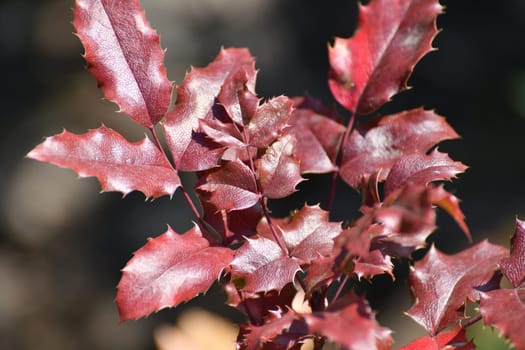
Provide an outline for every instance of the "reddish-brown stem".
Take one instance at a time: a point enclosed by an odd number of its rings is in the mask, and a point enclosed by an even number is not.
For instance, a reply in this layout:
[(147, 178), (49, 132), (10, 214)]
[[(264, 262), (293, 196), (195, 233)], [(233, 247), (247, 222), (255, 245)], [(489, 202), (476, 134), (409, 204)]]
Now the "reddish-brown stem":
[(245, 299), (240, 290), (236, 287), (236, 290), (239, 298), (244, 306), (246, 313), (251, 324), (256, 325), (257, 325), (257, 321), (253, 315), (248, 304), (246, 303)]
[[(190, 208), (192, 212), (197, 219), (204, 236), (209, 240), (211, 244), (218, 244), (218, 240), (214, 235), (210, 233), (205, 222), (190, 196), (183, 186), (181, 184), (180, 189), (182, 194)], [(160, 140), (156, 131), (153, 126), (149, 129), (153, 137), (156, 146), (161, 152), (164, 157), (174, 171), (178, 171), (170, 160), (161, 144)]]
[(333, 174), (329, 194), (327, 201), (326, 208), (329, 212), (333, 207), (336, 192), (338, 177), (339, 179), (339, 173), (340, 172), (336, 171)]
[(469, 327), (475, 323), (481, 320), (482, 318), (481, 314), (477, 314), (479, 315), (474, 316), (467, 320), (464, 323), (460, 323), (461, 328), (465, 329)]
[(355, 113), (352, 112), (347, 127), (343, 136), (340, 143), (339, 143), (336, 156), (335, 161), (337, 168), (333, 175), (333, 176), (329, 193), (329, 196), (327, 200), (326, 210), (330, 212), (333, 207), (339, 175), (339, 169), (341, 165), (343, 152), (343, 148), (347, 141), (350, 135), (354, 125), (355, 119)]
[[(257, 193), (260, 197), (260, 202), (264, 215), (274, 239), (277, 243), (285, 255), (289, 256), (289, 252), (286, 246), (282, 237), (276, 230), (272, 222), (266, 203), (265, 198), (262, 194), (262, 190), (259, 181), (257, 180), (254, 162), (250, 152), (249, 146), (247, 146), (246, 149), (250, 165), (250, 168), (252, 172), (256, 186)], [(248, 145), (246, 133), (243, 133), (244, 142)]]
[(335, 302), (338, 298), (342, 292), (342, 291), (344, 287), (348, 281), (349, 279), (349, 275), (345, 275), (345, 276), (338, 287), (336, 293), (332, 299), (331, 303)]
[(289, 256), (289, 252), (284, 242), (284, 240), (280, 234), (276, 231), (271, 218), (265, 202), (263, 197), (261, 197), (261, 204), (264, 215), (267, 221), (273, 237), (283, 252), (286, 256)]

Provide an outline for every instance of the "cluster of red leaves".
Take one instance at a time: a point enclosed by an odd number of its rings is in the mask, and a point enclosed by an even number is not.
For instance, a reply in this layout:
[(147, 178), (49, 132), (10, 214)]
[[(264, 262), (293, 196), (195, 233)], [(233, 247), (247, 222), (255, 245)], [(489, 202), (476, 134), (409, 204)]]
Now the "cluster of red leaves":
[[(297, 349), (309, 338), (319, 350), (327, 339), (347, 349), (391, 349), (392, 341), (389, 330), (379, 325), (365, 299), (351, 291), (343, 293), (350, 280), (388, 274), (394, 279), (392, 259), (410, 256), (424, 244), (436, 226), (436, 206), (448, 212), (469, 237), (458, 199), (435, 182), (449, 181), (467, 168), (436, 149), (438, 142), (459, 137), (441, 115), (419, 108), (358, 123), (357, 118), (375, 111), (404, 88), (415, 64), (432, 49), (431, 42), (437, 33), (436, 20), (442, 9), (437, 0), (373, 0), (359, 7), (359, 26), (352, 39), (337, 38), (329, 51), (330, 75), (328, 83), (334, 97), (351, 115), (346, 124), (336, 111), (311, 98), (290, 98), (281, 96), (262, 101), (255, 93), (256, 70), (253, 58), (246, 49), (223, 49), (208, 67), (191, 69), (177, 89), (177, 98), (171, 111), (172, 83), (167, 79), (158, 35), (149, 25), (138, 1), (76, 0), (74, 25), (85, 48), (85, 57), (106, 98), (117, 103), (121, 111), (149, 130), (152, 136), (134, 144), (104, 125), (79, 136), (65, 131), (46, 140), (29, 153), (28, 157), (75, 170), (80, 176), (97, 176), (103, 191), (142, 191), (146, 197), (171, 196), (180, 188), (197, 217), (197, 224), (187, 232), (179, 235), (170, 228), (137, 251), (124, 269), (116, 300), (122, 320), (137, 319), (166, 307), (172, 307), (207, 291), (216, 280), (224, 286), (230, 304), (246, 313), (248, 321), (240, 326), (238, 349)], [(484, 323), (498, 328), (517, 348), (525, 348), (525, 339), (520, 329), (525, 317), (525, 224), (519, 220), (510, 253), (506, 248), (484, 242), (449, 257), (432, 246), (423, 259), (412, 265), (409, 280), (416, 302), (407, 313), (430, 334), (413, 342), (402, 349), (473, 349), (473, 345), (465, 337), (465, 302), (478, 302)], [(307, 173), (331, 173), (362, 194), (362, 216), (351, 224), (329, 221), (334, 189), (325, 208), (305, 205), (285, 218), (271, 217), (266, 201), (289, 196)], [(179, 178), (179, 171), (193, 171), (199, 179), (195, 188), (201, 210), (190, 199)], [(499, 289), (502, 275), (512, 283), (514, 289)], [(168, 150), (162, 148), (157, 132), (163, 131)], [(501, 304), (514, 313), (501, 313)]]

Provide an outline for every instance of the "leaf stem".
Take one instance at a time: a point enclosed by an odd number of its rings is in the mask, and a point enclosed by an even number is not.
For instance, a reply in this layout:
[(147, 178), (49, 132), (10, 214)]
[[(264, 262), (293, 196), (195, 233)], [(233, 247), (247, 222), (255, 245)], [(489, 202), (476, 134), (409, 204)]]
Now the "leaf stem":
[(326, 211), (331, 211), (333, 207), (334, 202), (336, 193), (337, 185), (340, 173), (340, 168), (342, 160), (343, 152), (343, 148), (347, 141), (353, 129), (355, 121), (355, 114), (356, 113), (352, 112), (344, 134), (338, 146), (337, 153), (335, 161), (337, 168), (333, 175), (326, 207)]
[(257, 320), (256, 320), (251, 311), (249, 306), (246, 301), (243, 295), (240, 290), (236, 287), (235, 288), (236, 290), (240, 300), (241, 300), (241, 302), (244, 306), (244, 308), (251, 324), (256, 325), (258, 324)]
[[(209, 231), (207, 226), (201, 214), (195, 205), (189, 194), (181, 184), (180, 189), (185, 199), (193, 214), (197, 219), (202, 232), (206, 239), (213, 245), (217, 245), (219, 242), (215, 236)], [(156, 131), (154, 127), (149, 128), (149, 129), (153, 137), (155, 145), (160, 151), (173, 170), (178, 173), (174, 165), (167, 155), (166, 152), (162, 146), (160, 140)]]
[[(266, 220), (270, 228), (272, 235), (284, 254), (289, 257), (289, 252), (282, 237), (276, 230), (272, 222), (267, 205), (266, 204), (265, 198), (262, 193), (261, 185), (257, 179), (255, 167), (253, 159), (250, 152), (249, 145), (247, 145), (246, 148), (247, 155), (249, 160), (250, 168), (252, 172), (256, 186), (257, 194), (260, 195), (260, 203)], [(246, 133), (243, 133), (244, 142), (247, 143)]]
[(289, 250), (288, 249), (285, 244), (284, 240), (280, 234), (276, 231), (271, 218), (265, 202), (263, 197), (261, 197), (261, 204), (264, 215), (268, 223), (272, 235), (279, 246), (283, 252), (286, 256), (290, 256)]
[(342, 292), (342, 291), (344, 287), (348, 281), (350, 276), (347, 273), (347, 276), (346, 274), (337, 289), (336, 293), (332, 299), (331, 303), (335, 302), (338, 298)]
[(469, 327), (482, 319), (481, 313), (477, 315), (472, 317), (465, 321), (467, 322), (463, 323), (460, 323), (461, 328), (465, 329)]

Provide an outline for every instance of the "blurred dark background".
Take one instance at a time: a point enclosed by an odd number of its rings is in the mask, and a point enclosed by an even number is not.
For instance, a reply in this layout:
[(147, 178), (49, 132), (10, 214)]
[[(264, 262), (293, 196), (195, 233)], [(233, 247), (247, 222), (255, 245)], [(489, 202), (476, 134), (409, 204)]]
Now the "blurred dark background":
[[(183, 308), (163, 311), (144, 320), (119, 324), (114, 299), (121, 269), (134, 251), (145, 243), (146, 238), (164, 233), (167, 224), (183, 232), (191, 225), (189, 211), (177, 194), (172, 202), (165, 197), (147, 204), (141, 194), (133, 193), (123, 199), (116, 193), (99, 194), (99, 186), (94, 179), (78, 179), (72, 172), (26, 159), (25, 155), (45, 137), (61, 132), (63, 127), (78, 134), (104, 123), (134, 140), (142, 138), (145, 132), (123, 116), (115, 113), (116, 106), (102, 99), (95, 81), (84, 68), (83, 50), (71, 26), (73, 1), (53, 0), (3, 0), (0, 4), (0, 47), (2, 127), (0, 156), (0, 349), (153, 349), (152, 331), (160, 324), (173, 322)], [(439, 147), (471, 168), (449, 187), (463, 200), (462, 206), (476, 243), (484, 238), (508, 246), (516, 215), (525, 218), (525, 157), (521, 153), (525, 147), (525, 4), (522, 0), (492, 1), (443, 1), (447, 13), (439, 17), (438, 24), (443, 30), (433, 44), (440, 49), (428, 55), (417, 66), (409, 84), (415, 88), (401, 94), (378, 112), (384, 114), (422, 105), (447, 117), (449, 122), (462, 136), (461, 140), (445, 143)], [(309, 94), (333, 105), (327, 86), (327, 44), (335, 36), (349, 36), (355, 27), (356, 3), (349, 0), (310, 1), (246, 0), (142, 0), (149, 20), (161, 35), (169, 78), (179, 84), (190, 65), (203, 66), (214, 58), (221, 46), (250, 47), (259, 67), (258, 94), (264, 97), (285, 94), (291, 96)], [(401, 282), (373, 295), (381, 323), (395, 329), (397, 345), (404, 344), (418, 327), (400, 313), (410, 305), (409, 295)], [(440, 229), (432, 238), (440, 248), (452, 254), (468, 244), (458, 227), (443, 214), (439, 221)], [(335, 213), (338, 219), (356, 217), (358, 198), (354, 192), (342, 188), (337, 198), (340, 210)], [(303, 185), (310, 191), (307, 197), (292, 197), (286, 204), (298, 205), (307, 198), (324, 198), (327, 191), (322, 178)], [(220, 295), (214, 292), (196, 302), (219, 313), (234, 314), (220, 304)], [(284, 215), (288, 209), (276, 203), (274, 207), (276, 214)], [(394, 300), (396, 310), (380, 311)]]

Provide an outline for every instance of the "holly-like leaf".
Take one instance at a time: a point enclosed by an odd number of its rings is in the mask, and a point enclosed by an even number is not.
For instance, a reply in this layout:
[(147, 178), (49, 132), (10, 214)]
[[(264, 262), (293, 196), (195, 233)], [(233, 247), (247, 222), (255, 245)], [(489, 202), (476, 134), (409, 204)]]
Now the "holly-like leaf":
[(335, 272), (334, 270), (338, 270), (336, 263), (336, 259), (335, 257), (339, 254), (334, 254), (333, 256), (325, 257), (320, 257), (312, 261), (307, 268), (307, 272), (304, 281), (307, 288), (306, 292), (310, 293), (320, 286), (329, 283), (338, 277), (340, 271)]
[(325, 312), (315, 312), (312, 314), (304, 315), (309, 331), (324, 336), (348, 349), (362, 350), (377, 349), (390, 349), (392, 342), (389, 329), (378, 326), (372, 311), (363, 298), (356, 297), (351, 293), (345, 294), (345, 296), (329, 306)]
[(74, 25), (85, 49), (85, 57), (90, 71), (98, 81), (99, 87), (103, 90), (105, 98), (116, 102), (119, 106), (121, 111), (127, 114), (137, 122), (150, 129), (165, 116), (169, 106), (173, 89), (172, 84), (167, 78), (166, 71), (164, 65), (164, 50), (161, 49), (159, 36), (150, 26), (141, 8), (138, 0), (116, 2), (111, 0), (77, 0), (75, 10)]
[(384, 234), (383, 225), (379, 224), (374, 224), (374, 211), (371, 210), (357, 220), (349, 227), (343, 230), (339, 236), (335, 240), (335, 244), (337, 248), (343, 248), (353, 256), (365, 256), (369, 253), (371, 238), (380, 235)]
[(168, 227), (167, 232), (156, 238), (149, 240), (147, 244), (137, 251), (123, 270), (123, 274), (118, 286), (117, 303), (122, 321), (139, 318), (166, 307), (172, 307), (189, 300), (199, 294), (207, 291), (214, 281), (218, 279), (223, 269), (228, 266), (233, 257), (233, 252), (230, 248), (216, 247), (210, 247), (208, 242), (202, 235), (200, 229), (196, 226), (181, 236)]
[(224, 109), (230, 119), (239, 126), (243, 126), (248, 121), (255, 115), (260, 102), (254, 91), (253, 71), (238, 70), (226, 79), (217, 98), (218, 102)]
[(516, 219), (516, 229), (511, 241), (511, 250), (510, 257), (504, 258), (501, 262), (501, 271), (510, 282), (516, 287), (520, 286), (525, 280), (525, 222), (518, 219)]
[[(291, 310), (285, 313), (280, 310), (275, 310), (271, 312), (271, 316), (263, 326), (251, 326), (249, 332), (243, 337), (245, 338), (243, 343), (244, 349), (251, 350), (266, 349), (265, 344), (271, 342), (285, 331), (289, 330), (293, 323), (299, 319), (299, 316)], [(289, 337), (291, 342), (298, 339), (298, 337)]]
[(418, 108), (396, 114), (377, 118), (357, 127), (351, 134), (348, 140), (343, 146), (342, 164), (340, 173), (343, 180), (354, 188), (358, 188), (361, 184), (366, 183), (371, 175), (379, 172), (377, 181), (382, 181), (386, 179), (391, 169), (398, 159), (410, 154), (424, 154), (435, 145), (444, 140), (454, 139), (459, 136), (448, 124), (443, 117), (437, 115), (431, 111), (426, 111), (421, 108)]
[(297, 141), (294, 154), (300, 162), (301, 169), (301, 173), (325, 173), (337, 170), (335, 163), (338, 149), (341, 139), (346, 128), (339, 121), (336, 112), (325, 107), (318, 101), (310, 97), (304, 98), (299, 98), (294, 101), (295, 108), (289, 119), (290, 128), (286, 131), (295, 137)]
[(201, 191), (207, 192), (209, 196), (206, 200), (210, 201), (216, 208), (228, 211), (246, 209), (256, 204), (260, 198), (254, 176), (250, 169), (243, 163), (239, 161), (233, 161), (231, 162), (226, 162), (219, 168), (208, 171), (203, 178), (202, 183), (197, 188)]
[(462, 310), (467, 299), (474, 301), (479, 299), (479, 292), (474, 288), (486, 284), (492, 277), (497, 269), (499, 261), (508, 254), (508, 249), (484, 241), (455, 255), (446, 255), (432, 246), (426, 256), (420, 261), (416, 262), (410, 273), (409, 281), (416, 301), (407, 314), (426, 329), (431, 336), (435, 336), (439, 331), (454, 323), (463, 317)]
[[(282, 236), (291, 256), (299, 260), (303, 263), (309, 263), (313, 260), (323, 256), (327, 256), (332, 252), (334, 244), (333, 240), (341, 231), (341, 223), (329, 222), (329, 213), (323, 210), (318, 206), (310, 206), (306, 205), (300, 210), (293, 213), (289, 218), (283, 219), (273, 219), (272, 224), (277, 225), (282, 233)], [(271, 237), (271, 232), (267, 221), (263, 218), (256, 229), (259, 233), (267, 237)]]
[(453, 179), (456, 175), (465, 171), (468, 168), (460, 162), (456, 162), (449, 158), (447, 154), (439, 152), (437, 149), (427, 155), (419, 153), (402, 156), (393, 166), (385, 182), (384, 192), (386, 196), (409, 181), (415, 184), (427, 185), (429, 182), (449, 180)]
[(242, 136), (238, 130), (233, 123), (224, 123), (217, 119), (200, 119), (199, 122), (200, 129), (210, 138), (215, 142), (224, 146), (229, 147), (245, 148), (248, 146), (242, 142)]
[(520, 288), (514, 289), (500, 289), (481, 294), (480, 307), (480, 311), (485, 325), (495, 327), (514, 345), (515, 349), (525, 349), (525, 332), (523, 332), (523, 326), (525, 323), (525, 289)]
[[(177, 89), (177, 99), (173, 110), (165, 116), (167, 121), (163, 124), (169, 149), (173, 156), (177, 169), (189, 171), (205, 170), (215, 166), (217, 161), (224, 150), (220, 145), (208, 144), (202, 134), (198, 139), (199, 120), (212, 118), (212, 108), (225, 83), (233, 81), (228, 77), (247, 77), (247, 81), (243, 81), (249, 90), (254, 91), (256, 72), (254, 66), (254, 60), (247, 49), (222, 49), (214, 61), (204, 68), (193, 68), (186, 76), (183, 82)], [(203, 156), (211, 159), (205, 162), (202, 161)], [(243, 71), (243, 75), (238, 74)]]
[(444, 210), (456, 221), (459, 226), (467, 236), (470, 241), (471, 238), (469, 229), (465, 222), (465, 216), (461, 210), (459, 206), (459, 199), (452, 194), (444, 190), (443, 184), (439, 186), (433, 187), (432, 186), (430, 195), (432, 204), (435, 205)]
[(424, 246), (427, 238), (435, 229), (435, 224), (436, 216), (431, 199), (432, 188), (420, 185), (409, 184), (388, 196), (383, 203), (381, 207), (371, 210), (368, 215), (372, 215), (375, 222), (382, 224), (382, 230), (377, 228), (377, 234), (373, 239), (372, 245), (374, 249), (378, 248), (385, 249), (389, 254), (399, 256), (408, 256), (415, 250)]
[(261, 184), (263, 195), (269, 198), (283, 198), (295, 192), (297, 184), (303, 180), (300, 174), (300, 166), (298, 162), (294, 157), (294, 149), (296, 141), (294, 137), (290, 135), (285, 135), (268, 148), (261, 159), (257, 160), (256, 165), (259, 176), (259, 180)]
[(211, 194), (204, 191), (197, 191), (201, 201), (201, 205), (203, 213), (203, 219), (208, 224), (222, 237), (222, 242), (224, 246), (237, 242), (244, 237), (250, 237), (256, 234), (256, 230), (257, 224), (263, 215), (263, 211), (260, 203), (246, 209), (233, 211), (222, 208), (223, 204), (221, 202), (219, 208), (208, 200)]
[(453, 329), (440, 333), (434, 337), (422, 337), (413, 341), (409, 344), (400, 348), (399, 350), (470, 350), (474, 350), (474, 344), (467, 339), (466, 332), (463, 328), (458, 325)]
[(172, 196), (181, 183), (177, 173), (171, 166), (160, 150), (147, 138), (135, 143), (131, 143), (118, 133), (104, 126), (80, 135), (64, 131), (60, 134), (50, 137), (26, 155), (33, 159), (72, 169), (81, 177), (96, 176), (101, 184), (102, 191), (116, 191), (121, 192), (125, 195), (134, 190), (142, 191), (146, 197), (159, 197), (165, 195)]
[(238, 290), (236, 286), (232, 283), (228, 283), (225, 287), (225, 291), (227, 296), (227, 304), (238, 309), (246, 314), (249, 314), (252, 325), (262, 325), (274, 316), (273, 311), (278, 310), (285, 310), (292, 304), (297, 291), (292, 283), (287, 284), (282, 290), (278, 291), (274, 290), (264, 293), (253, 293), (242, 290)]
[(293, 101), (285, 96), (280, 96), (266, 102), (256, 110), (255, 114), (248, 124), (247, 128), (249, 143), (253, 146), (265, 148), (269, 146), (274, 141), (278, 139), (287, 123), (289, 117), (292, 111), (293, 105)]
[(244, 291), (253, 293), (260, 292), (264, 292), (273, 290), (280, 291), (284, 286), (293, 281), (295, 274), (301, 270), (297, 262), (286, 255), (275, 241), (264, 237), (260, 237), (253, 239), (247, 238), (245, 244), (236, 251), (235, 257), (231, 263), (232, 273), (232, 281)]
[(354, 262), (354, 272), (358, 277), (359, 279), (363, 278), (370, 279), (375, 276), (385, 273), (389, 274), (394, 281), (393, 264), (389, 255), (385, 253), (378, 249), (371, 251), (368, 255), (364, 256), (357, 257)]
[(350, 111), (359, 114), (368, 114), (380, 107), (399, 91), (407, 88), (406, 84), (415, 65), (426, 53), (432, 50), (431, 42), (437, 33), (436, 18), (441, 12), (442, 8), (437, 0), (371, 0), (367, 6), (359, 5), (358, 28), (353, 38), (348, 39), (336, 38), (334, 46), (329, 48), (330, 77), (329, 84), (332, 93), (338, 102)]

